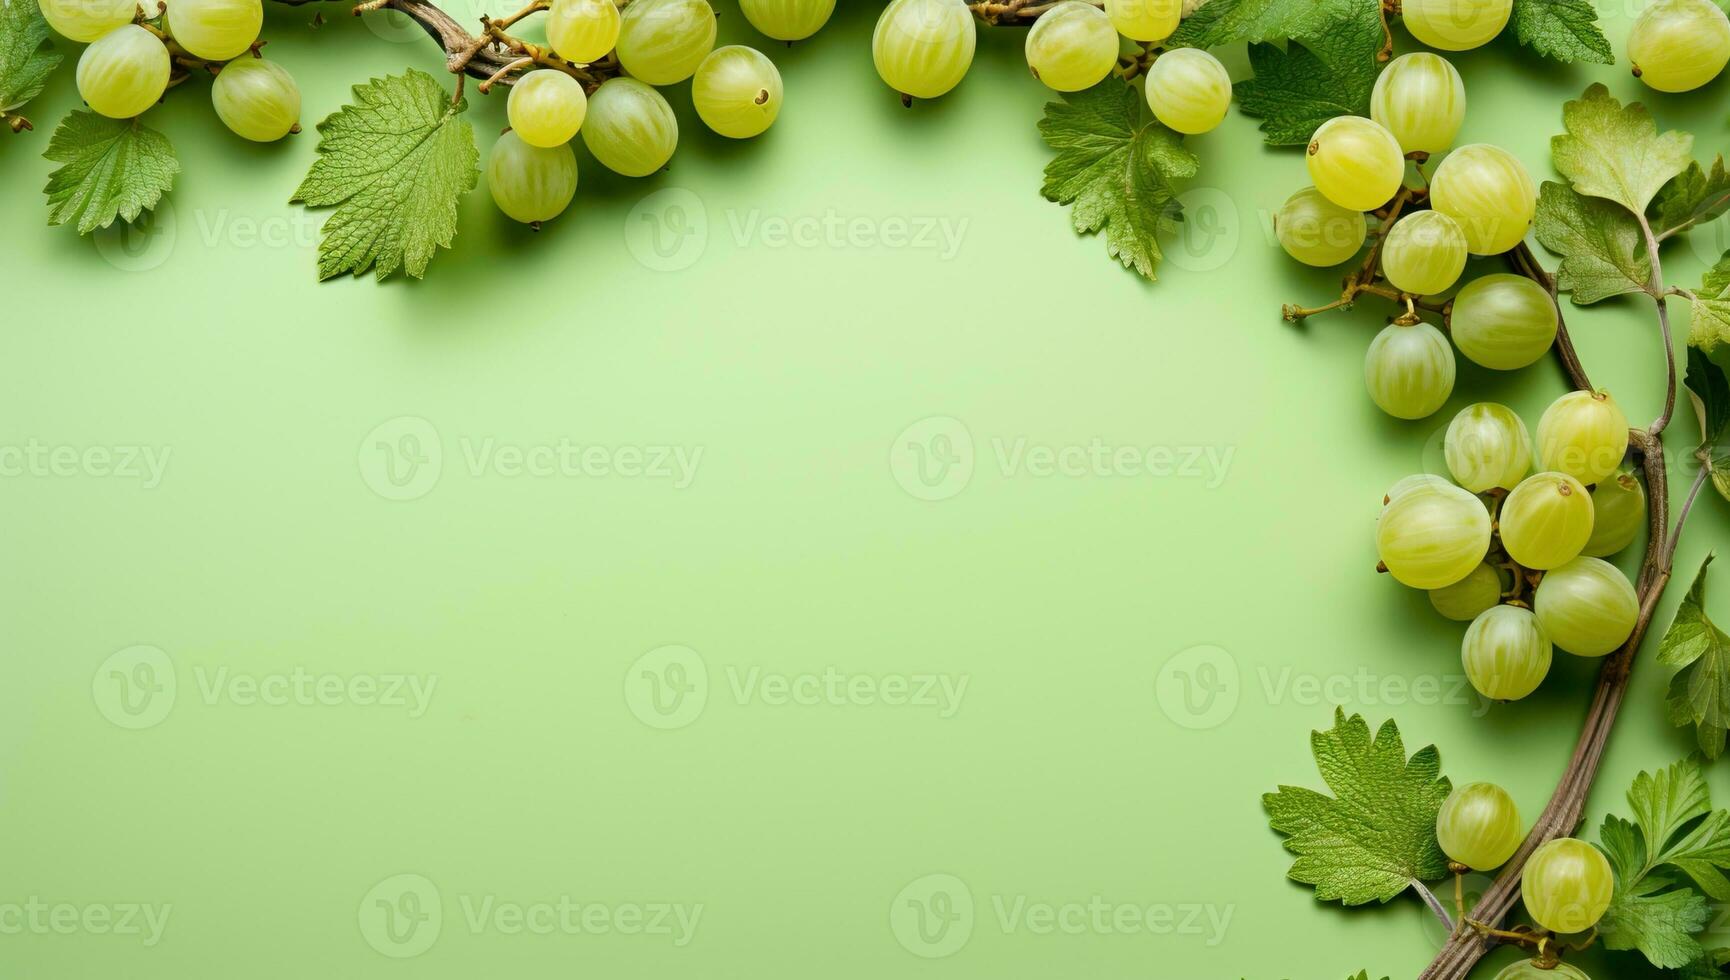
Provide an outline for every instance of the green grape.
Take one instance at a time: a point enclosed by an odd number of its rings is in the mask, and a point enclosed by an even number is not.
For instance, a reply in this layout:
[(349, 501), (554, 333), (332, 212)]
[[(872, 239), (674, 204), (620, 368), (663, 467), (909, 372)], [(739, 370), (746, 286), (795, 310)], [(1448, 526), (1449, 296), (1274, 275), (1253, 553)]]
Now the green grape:
[(549, 12), (545, 28), (548, 42), (559, 55), (569, 61), (588, 65), (603, 58), (617, 45), (621, 31), (621, 15), (613, 0), (554, 0)]
[(1455, 485), (1445, 478), (1434, 474), (1421, 473), (1408, 476), (1399, 480), (1388, 490), (1383, 499), (1384, 508), (1407, 492), (1419, 488), (1443, 488), (1452, 489)]
[(1499, 867), (1512, 857), (1523, 839), (1522, 824), (1517, 807), (1510, 795), (1498, 785), (1486, 782), (1474, 782), (1455, 787), (1444, 801), (1438, 813), (1436, 825), (1438, 843), (1450, 860), (1478, 871), (1489, 871)]
[(1442, 292), (1454, 284), (1463, 270), (1467, 258), (1466, 238), (1459, 225), (1449, 216), (1433, 210), (1421, 210), (1407, 215), (1396, 222), (1385, 237), (1381, 253), (1382, 270), (1389, 283), (1402, 292), (1420, 296)]
[(169, 52), (160, 39), (142, 26), (129, 24), (113, 30), (87, 47), (80, 56), (76, 71), (76, 85), (81, 97), (96, 113), (116, 119), (127, 119), (142, 114), (161, 98), (166, 88), (171, 68)]
[(1715, 78), (1730, 60), (1730, 19), (1712, 0), (1658, 0), (1641, 12), (1628, 34), (1627, 53), (1635, 75), (1652, 88), (1664, 92), (1681, 92), (1698, 88)]
[(166, 21), (168, 32), (175, 42), (195, 57), (210, 61), (225, 61), (236, 57), (247, 50), (257, 39), (262, 25), (263, 13), (261, 0), (174, 0), (167, 7)]
[(1183, 7), (1182, 0), (1105, 0), (1105, 9), (1118, 33), (1135, 41), (1150, 42), (1163, 41), (1175, 31), (1180, 21)]
[(1458, 51), (1479, 47), (1498, 35), (1509, 20), (1514, 0), (1405, 0), (1401, 9), (1403, 23), (1414, 38), (1427, 46), (1443, 50)]
[(1553, 966), (1540, 965), (1539, 960), (1533, 959), (1511, 964), (1498, 973), (1493, 980), (1592, 980), (1589, 976), (1578, 968), (1566, 963), (1558, 963)]
[(1224, 119), (1232, 96), (1232, 85), (1228, 72), (1218, 58), (1199, 48), (1178, 48), (1160, 54), (1148, 71), (1145, 91), (1150, 106), (1161, 123), (1179, 133), (1198, 134), (1212, 130)]
[(1515, 247), (1524, 237), (1535, 212), (1537, 191), (1525, 167), (1508, 151), (1488, 144), (1472, 144), (1453, 150), (1442, 162), (1431, 179), (1431, 207), (1458, 220), (1466, 235), (1469, 251), (1478, 255), (1499, 254)]
[(1429, 598), (1436, 611), (1446, 618), (1457, 621), (1470, 622), (1487, 610), (1497, 606), (1502, 596), (1503, 586), (1500, 574), (1494, 567), (1486, 563), (1482, 563), (1457, 583), (1429, 591)]
[(1495, 488), (1511, 489), (1519, 484), (1529, 470), (1532, 453), (1530, 438), (1524, 423), (1514, 411), (1498, 403), (1480, 402), (1468, 406), (1457, 414), (1451, 422), (1444, 438), (1444, 455), (1449, 471), (1460, 485), (1476, 494)]
[(671, 159), (678, 142), (677, 120), (669, 104), (654, 88), (635, 79), (619, 77), (608, 80), (590, 97), (587, 117), (580, 132), (590, 153), (607, 168), (626, 176), (643, 177), (658, 171)]
[(570, 141), (580, 129), (586, 117), (588, 100), (580, 82), (562, 71), (545, 69), (527, 72), (512, 85), (507, 104), (507, 116), (510, 126), (524, 142), (536, 147), (548, 148), (562, 145)]
[(1480, 614), (1467, 630), (1462, 643), (1462, 662), (1467, 678), (1475, 689), (1486, 698), (1499, 701), (1519, 700), (1532, 693), (1545, 679), (1552, 662), (1552, 644), (1531, 610), (1513, 605), (1497, 605)]
[(756, 30), (774, 39), (791, 42), (810, 37), (823, 27), (831, 17), (836, 5), (835, 0), (740, 0), (744, 15)]
[(1495, 273), (1474, 279), (1457, 293), (1452, 304), (1449, 320), (1453, 341), (1466, 357), (1479, 365), (1496, 370), (1514, 370), (1532, 364), (1550, 350), (1557, 332), (1559, 317), (1555, 301), (1544, 287), (1528, 277), (1509, 273)]
[(245, 57), (234, 60), (222, 67), (212, 84), (211, 97), (216, 114), (230, 130), (246, 139), (259, 142), (272, 142), (298, 130), (301, 96), (297, 85), (291, 74), (277, 63), (260, 58)]
[(1554, 933), (1569, 934), (1584, 932), (1597, 924), (1610, 904), (1614, 888), (1614, 876), (1608, 860), (1592, 845), (1574, 838), (1556, 838), (1538, 847), (1528, 859), (1522, 872), (1521, 889), (1527, 911), (1538, 925)]
[(1451, 347), (1438, 329), (1422, 322), (1413, 324), (1389, 324), (1374, 338), (1366, 354), (1364, 373), (1367, 389), (1376, 405), (1394, 417), (1411, 420), (1427, 417), (1441, 407), (1451, 394), (1455, 379), (1455, 363)]
[(1616, 402), (1607, 392), (1573, 391), (1559, 398), (1548, 407), (1540, 418), (1536, 433), (1537, 464), (1543, 469), (1567, 473), (1584, 484), (1595, 484), (1616, 470), (1624, 457), (1629, 442), (1629, 424)]
[(973, 16), (964, 0), (891, 0), (878, 20), (873, 35), (873, 59), (879, 75), (891, 88), (909, 98), (936, 98), (953, 89), (967, 73), (975, 52), (977, 37)]
[(621, 66), (632, 76), (651, 85), (670, 85), (690, 78), (714, 46), (718, 28), (716, 14), (706, 0), (634, 0), (622, 13), (616, 52)]
[(1026, 60), (1035, 78), (1055, 91), (1072, 92), (1092, 87), (1108, 75), (1117, 62), (1118, 36), (1108, 16), (1101, 9), (1081, 0), (1062, 0), (1038, 18), (1028, 32), (1024, 46)]
[(761, 134), (773, 124), (781, 108), (783, 96), (782, 79), (773, 62), (763, 54), (749, 47), (733, 45), (719, 48), (708, 56), (695, 74), (692, 91), (694, 104), (700, 118), (716, 133), (734, 139), (750, 138)]
[(1398, 582), (1414, 588), (1437, 589), (1451, 585), (1470, 575), (1485, 558), (1491, 539), (1491, 517), (1481, 501), (1469, 491), (1444, 483), (1414, 486), (1392, 500), (1385, 508), (1377, 524), (1377, 548), (1382, 563)]
[(1605, 557), (1621, 551), (1631, 543), (1647, 521), (1647, 505), (1644, 487), (1632, 473), (1624, 471), (1600, 481), (1592, 492), (1595, 521), (1592, 535), (1581, 554), (1596, 557)]
[(1361, 211), (1373, 210), (1388, 202), (1400, 187), (1405, 174), (1405, 159), (1396, 138), (1377, 122), (1360, 116), (1338, 116), (1327, 121), (1317, 128), (1307, 148), (1308, 169), (1315, 186), (1330, 200), (1343, 207)]
[(117, 28), (132, 23), (137, 9), (136, 0), (39, 0), (39, 10), (53, 29), (70, 40), (87, 43), (95, 41)]
[(1502, 544), (1510, 557), (1525, 568), (1541, 570), (1555, 568), (1575, 559), (1591, 537), (1595, 517), (1590, 493), (1574, 478), (1564, 473), (1545, 472), (1533, 475), (1516, 486), (1502, 504), (1499, 521)]
[(1633, 586), (1618, 568), (1598, 558), (1582, 556), (1547, 572), (1535, 592), (1533, 606), (1539, 621), (1556, 646), (1578, 656), (1599, 657), (1618, 649), (1632, 633), (1638, 614), (1638, 599)]
[(1371, 96), (1371, 118), (1386, 127), (1396, 138), (1403, 152), (1439, 154), (1451, 145), (1463, 120), (1466, 104), (1464, 87), (1459, 73), (1447, 59), (1428, 51), (1403, 55), (1391, 61), (1376, 79)]
[(574, 154), (568, 145), (562, 144), (551, 147), (534, 146), (521, 139), (515, 131), (505, 132), (495, 143), (488, 159), (486, 175), (489, 189), (496, 204), (506, 215), (517, 221), (532, 224), (552, 219), (564, 211), (574, 196), (578, 182), (578, 171)]
[(1307, 265), (1322, 267), (1337, 265), (1357, 255), (1367, 236), (1367, 224), (1363, 212), (1341, 207), (1331, 202), (1314, 187), (1309, 186), (1293, 194), (1275, 215), (1274, 224), (1276, 237), (1289, 255)]

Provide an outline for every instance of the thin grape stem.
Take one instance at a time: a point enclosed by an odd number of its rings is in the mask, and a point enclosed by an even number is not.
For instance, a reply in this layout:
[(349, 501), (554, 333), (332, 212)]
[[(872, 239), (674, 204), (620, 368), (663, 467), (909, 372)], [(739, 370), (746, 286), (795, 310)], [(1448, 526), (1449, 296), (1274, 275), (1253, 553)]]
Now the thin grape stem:
[(1700, 466), (1678, 513), (1673, 527), (1669, 533), (1665, 548), (1663, 562), (1666, 568), (1673, 567), (1674, 558), (1682, 530), (1701, 490), (1709, 477), (1711, 470), (1709, 462), (1702, 460)]
[(1660, 435), (1667, 427), (1673, 415), (1677, 391), (1677, 374), (1674, 344), (1667, 306), (1667, 291), (1664, 285), (1659, 243), (1645, 214), (1636, 213), (1651, 268), (1647, 289), (1657, 306), (1657, 316), (1661, 332), (1667, 372), (1666, 398), (1662, 412), (1649, 428), (1652, 435)]
[[(1037, 18), (1057, 5), (1053, 0), (1003, 0), (996, 2), (988, 0), (967, 4), (979, 21), (991, 26), (1026, 26), (1034, 22)], [(1103, 7), (1103, 0), (1089, 0), (1092, 6)]]
[(1454, 933), (1456, 927), (1446, 908), (1434, 893), (1423, 883), (1414, 879), (1411, 883), (1412, 888), (1441, 922), (1450, 934)]

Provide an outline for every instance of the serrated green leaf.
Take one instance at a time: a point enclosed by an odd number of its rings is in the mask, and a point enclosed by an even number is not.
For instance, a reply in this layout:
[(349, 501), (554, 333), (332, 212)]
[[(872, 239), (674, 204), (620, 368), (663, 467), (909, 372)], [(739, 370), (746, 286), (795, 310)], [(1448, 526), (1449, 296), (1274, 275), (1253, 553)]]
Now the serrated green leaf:
[(81, 235), (111, 224), (118, 217), (129, 222), (156, 205), (164, 192), (170, 190), (179, 165), (171, 144), (164, 135), (135, 120), (114, 120), (86, 110), (74, 110), (57, 127), (43, 156), (62, 165), (51, 173), (44, 191), (48, 200), (50, 225), (75, 223)]
[(1730, 638), (1712, 622), (1705, 610), (1705, 582), (1707, 569), (1712, 559), (1710, 555), (1704, 561), (1659, 646), (1658, 663), (1678, 669), (1671, 679), (1668, 700), (1671, 722), (1679, 727), (1694, 725), (1699, 746), (1709, 759), (1722, 753), (1730, 726)]
[(11, 113), (40, 94), (48, 77), (61, 62), (61, 56), (51, 49), (49, 28), (38, 9), (36, 0), (0, 0), (0, 112)]
[(1691, 345), (1687, 351), (1685, 384), (1702, 433), (1702, 440), (1695, 453), (1695, 460), (1708, 467), (1710, 480), (1717, 491), (1730, 500), (1730, 383), (1723, 368), (1709, 357), (1704, 347)]
[(472, 127), (459, 117), (467, 108), (466, 98), (453, 103), (449, 92), (428, 74), (410, 69), (405, 75), (374, 79), (353, 89), (355, 101), (319, 123), (318, 158), (291, 200), (312, 207), (337, 207), (321, 230), (318, 273), (321, 280), (347, 272), (358, 275), (371, 267), (380, 281), (399, 269), (419, 279), (439, 247), (449, 247), (456, 232), (457, 201), (478, 183), (478, 155)]
[(1598, 933), (1606, 948), (1614, 950), (1639, 950), (1655, 966), (1672, 969), (1685, 966), (1701, 957), (1706, 951), (1694, 936), (1710, 922), (1711, 910), (1704, 897), (1692, 889), (1675, 887), (1676, 883), (1663, 874), (1649, 874), (1630, 887), (1625, 887), (1619, 873), (1617, 887), (1610, 907), (1597, 925)]
[(1559, 182), (1545, 182), (1541, 187), (1534, 222), (1534, 233), (1541, 244), (1562, 259), (1558, 272), (1558, 289), (1570, 292), (1575, 305), (1588, 305), (1614, 296), (1648, 289), (1652, 273), (1638, 222), (1626, 209), (1601, 198), (1584, 197)]
[(1290, 41), (1284, 50), (1274, 44), (1254, 43), (1248, 50), (1254, 77), (1238, 83), (1235, 88), (1240, 108), (1247, 115), (1263, 119), (1261, 129), (1270, 145), (1299, 145), (1307, 143), (1318, 125), (1338, 115), (1368, 115), (1370, 96), (1381, 66), (1376, 59), (1384, 38), (1376, 8), (1366, 5), (1356, 8), (1353, 19), (1339, 21), (1320, 37), (1306, 42)]
[(1614, 53), (1610, 43), (1597, 24), (1597, 12), (1591, 0), (1514, 0), (1511, 18), (1516, 38), (1539, 54), (1565, 63), (1580, 61), (1602, 64), (1614, 63)]
[(1366, 8), (1379, 15), (1379, 0), (1209, 0), (1183, 19), (1178, 29), (1166, 43), (1167, 47), (1215, 47), (1236, 42), (1257, 42), (1316, 39), (1324, 36), (1335, 22), (1357, 20)]
[(1566, 103), (1563, 111), (1565, 134), (1552, 137), (1552, 155), (1556, 168), (1580, 194), (1613, 201), (1641, 216), (1662, 186), (1691, 165), (1692, 136), (1675, 130), (1660, 135), (1652, 117), (1642, 103), (1620, 104), (1600, 82), (1589, 87), (1581, 98)]
[(1730, 948), (1719, 948), (1708, 950), (1678, 973), (1678, 980), (1722, 980), (1724, 973), (1723, 967), (1730, 964)]
[(1141, 95), (1118, 79), (1109, 79), (1090, 89), (1064, 95), (1063, 101), (1048, 103), (1039, 127), (1043, 140), (1057, 152), (1046, 168), (1042, 194), (1047, 200), (1072, 206), (1072, 224), (1078, 233), (1105, 232), (1109, 255), (1151, 280), (1162, 256), (1156, 239), (1160, 231), (1172, 229), (1181, 212), (1171, 181), (1195, 176), (1198, 158), (1182, 145), (1182, 136), (1156, 122), (1141, 122)]
[(1317, 899), (1353, 905), (1388, 901), (1416, 882), (1434, 880), (1447, 874), (1447, 862), (1435, 837), (1436, 816), (1452, 785), (1440, 772), (1439, 754), (1432, 745), (1407, 758), (1397, 726), (1389, 719), (1373, 739), (1364, 718), (1336, 709), (1334, 729), (1312, 733), (1311, 744), (1321, 775), (1335, 796), (1286, 785), (1262, 798), (1273, 829), (1286, 836), (1285, 847), (1299, 856), (1287, 874), (1291, 879), (1315, 886)]
[(1726, 173), (1722, 156), (1716, 156), (1708, 172), (1696, 161), (1690, 161), (1688, 168), (1667, 183), (1654, 200), (1650, 209), (1649, 220), (1655, 234), (1660, 240), (1716, 218), (1730, 208), (1730, 174)]
[(1722, 343), (1730, 343), (1730, 251), (1703, 275), (1701, 287), (1687, 296), (1691, 306), (1691, 320), (1690, 335), (1687, 342), (1690, 347), (1710, 354)]

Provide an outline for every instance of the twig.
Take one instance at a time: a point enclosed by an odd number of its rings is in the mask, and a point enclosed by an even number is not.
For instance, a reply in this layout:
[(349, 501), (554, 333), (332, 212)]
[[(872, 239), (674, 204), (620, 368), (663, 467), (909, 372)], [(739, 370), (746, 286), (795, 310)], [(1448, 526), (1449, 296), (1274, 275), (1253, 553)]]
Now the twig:
[(1456, 927), (1446, 908), (1434, 893), (1422, 882), (1413, 879), (1411, 887), (1437, 917), (1450, 934), (1454, 932)]

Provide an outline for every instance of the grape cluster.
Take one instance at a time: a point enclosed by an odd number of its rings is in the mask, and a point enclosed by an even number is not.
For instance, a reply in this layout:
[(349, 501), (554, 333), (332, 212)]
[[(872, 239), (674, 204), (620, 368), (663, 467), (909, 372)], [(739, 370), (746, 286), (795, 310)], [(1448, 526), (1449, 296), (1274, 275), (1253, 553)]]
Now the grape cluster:
[[(1183, 0), (1105, 0), (1103, 8), (1083, 0), (1061, 0), (1042, 13), (1026, 34), (1025, 56), (1033, 77), (1057, 92), (1084, 91), (1104, 80), (1117, 66), (1124, 41), (1148, 46), (1167, 39), (1180, 25)], [(971, 65), (977, 43), (975, 19), (965, 0), (891, 0), (880, 17), (873, 36), (873, 59), (883, 81), (906, 98), (939, 98), (960, 84)], [(1199, 48), (1181, 48), (1149, 53), (1145, 95), (1156, 119), (1168, 128), (1187, 135), (1210, 131), (1223, 120), (1233, 94), (1229, 74), (1217, 58)]]
[[(553, 0), (546, 21), (547, 42), (559, 58), (573, 65), (591, 65), (613, 55), (624, 75), (607, 79), (591, 91), (570, 74), (556, 67), (531, 70), (515, 81), (506, 107), (511, 129), (494, 144), (487, 165), (487, 183), (497, 205), (509, 218), (536, 225), (562, 214), (576, 193), (579, 171), (569, 142), (580, 134), (591, 155), (606, 168), (628, 177), (644, 177), (663, 169), (676, 150), (679, 133), (673, 109), (658, 88), (689, 80), (696, 113), (710, 129), (727, 138), (748, 139), (764, 133), (776, 120), (783, 101), (783, 81), (774, 63), (758, 50), (738, 44), (716, 48), (717, 15), (707, 0), (636, 0), (622, 11), (613, 0)], [(810, 37), (829, 21), (836, 0), (740, 0), (746, 19), (764, 35), (788, 42)]]
[(290, 73), (280, 65), (257, 56), (263, 16), (262, 0), (175, 0), (165, 8), (149, 0), (141, 5), (133, 0), (40, 0), (40, 10), (51, 27), (69, 40), (88, 43), (78, 61), (75, 79), (80, 96), (93, 111), (114, 119), (130, 119), (141, 115), (160, 100), (169, 86), (189, 75), (188, 66), (201, 66), (214, 73), (211, 96), (214, 109), (225, 126), (246, 139), (269, 143), (299, 130), (300, 92)]
[[(1595, 926), (1609, 908), (1614, 890), (1614, 874), (1606, 857), (1589, 843), (1573, 838), (1557, 838), (1544, 843), (1531, 854), (1522, 870), (1521, 893), (1529, 916), (1542, 928), (1556, 934), (1581, 934)], [(1437, 841), (1459, 874), (1467, 870), (1490, 872), (1510, 860), (1526, 834), (1516, 805), (1506, 790), (1492, 783), (1476, 782), (1456, 787), (1441, 805), (1436, 822)], [(1540, 974), (1534, 964), (1513, 964), (1498, 975), (1498, 980), (1544, 976), (1587, 980), (1586, 975), (1571, 967), (1560, 973), (1550, 972), (1561, 968), (1553, 962), (1543, 966)]]

